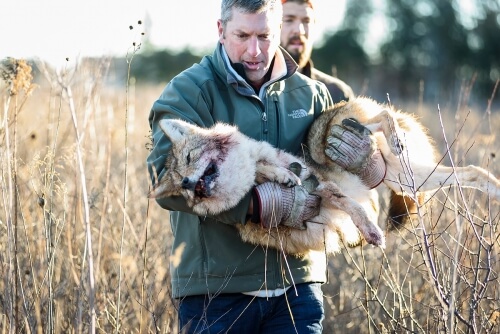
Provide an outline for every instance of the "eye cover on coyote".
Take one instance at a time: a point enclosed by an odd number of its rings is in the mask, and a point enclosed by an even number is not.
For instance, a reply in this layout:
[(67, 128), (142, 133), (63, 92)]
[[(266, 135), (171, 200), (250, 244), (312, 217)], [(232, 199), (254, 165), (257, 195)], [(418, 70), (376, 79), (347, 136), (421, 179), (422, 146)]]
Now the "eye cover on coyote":
[[(341, 123), (343, 119), (354, 118), (370, 129), (387, 165), (387, 171), (384, 183), (394, 192), (388, 213), (402, 217), (417, 198), (412, 198), (415, 193), (436, 190), (445, 185), (454, 185), (458, 177), (461, 186), (476, 188), (485, 192), (490, 191), (497, 200), (500, 196), (500, 182), (483, 169), (473, 166), (452, 168), (438, 165), (433, 144), (423, 127), (411, 115), (397, 111), (367, 98), (358, 98), (347, 102), (341, 102), (322, 114), (311, 127), (305, 152), (307, 162), (275, 148), (266, 142), (255, 141), (239, 132), (236, 127), (219, 123), (208, 129), (202, 128), (180, 120), (167, 119), (160, 121), (160, 127), (172, 142), (172, 149), (167, 158), (165, 173), (149, 195), (152, 198), (183, 195), (194, 212), (200, 215), (214, 215), (234, 207), (253, 186), (269, 180), (293, 186), (314, 175), (319, 183), (313, 192), (322, 197), (320, 214), (306, 223), (307, 229), (299, 230), (283, 226), (267, 229), (252, 223), (235, 225), (243, 240), (256, 244), (280, 249), (289, 254), (300, 254), (312, 250), (324, 250), (332, 254), (340, 250), (341, 238), (347, 245), (358, 245), (363, 238), (370, 244), (385, 246), (385, 238), (377, 224), (379, 209), (377, 192), (366, 187), (357, 176), (342, 169), (324, 154), (328, 134), (332, 125)], [(293, 164), (300, 164), (298, 177), (288, 168)], [(403, 206), (395, 207), (401, 197), (405, 199)], [(413, 172), (412, 179), (408, 175), (408, 167)]]

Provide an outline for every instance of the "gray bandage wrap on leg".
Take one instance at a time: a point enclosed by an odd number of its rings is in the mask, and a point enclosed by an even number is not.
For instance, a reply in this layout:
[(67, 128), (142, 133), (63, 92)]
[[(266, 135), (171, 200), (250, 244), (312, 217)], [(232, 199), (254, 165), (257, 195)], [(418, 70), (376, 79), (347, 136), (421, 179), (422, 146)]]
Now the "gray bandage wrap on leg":
[(286, 187), (274, 182), (267, 182), (254, 187), (254, 211), (258, 209), (258, 219), (263, 227), (268, 228), (276, 227), (281, 224), (287, 226), (298, 229), (305, 229), (304, 221), (318, 215), (320, 202), (321, 200), (319, 196), (309, 194), (302, 186)]
[(382, 183), (386, 175), (387, 168), (384, 160), (380, 150), (377, 150), (368, 161), (368, 165), (360, 171), (359, 176), (365, 185), (372, 189), (376, 187)]

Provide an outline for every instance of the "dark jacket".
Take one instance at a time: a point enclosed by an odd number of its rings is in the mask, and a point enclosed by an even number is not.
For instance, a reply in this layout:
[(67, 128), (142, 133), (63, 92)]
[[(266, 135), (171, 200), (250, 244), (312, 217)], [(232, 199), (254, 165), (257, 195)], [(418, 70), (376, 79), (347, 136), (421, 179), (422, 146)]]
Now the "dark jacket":
[[(173, 78), (153, 106), (149, 116), (153, 137), (153, 148), (146, 161), (153, 183), (157, 172), (159, 177), (168, 172), (164, 165), (171, 144), (159, 128), (158, 121), (164, 118), (180, 118), (208, 128), (216, 122), (225, 122), (239, 126), (240, 131), (252, 138), (269, 142), (274, 146), (295, 154), (300, 154), (307, 130), (315, 118), (324, 110), (333, 104), (325, 86), (296, 72), (296, 63), (281, 49), (276, 53), (271, 80), (263, 86), (258, 94), (229, 66), (229, 59), (220, 43), (214, 53)], [(157, 202), (164, 208), (170, 210), (170, 222), (174, 237), (171, 260), (172, 295), (176, 297), (199, 294), (247, 292), (262, 289), (275, 289), (303, 282), (326, 282), (326, 262), (323, 254), (314, 252), (303, 257), (283, 256), (280, 252), (244, 243), (233, 224), (247, 224), (247, 211), (250, 198), (249, 193), (236, 207), (215, 217), (200, 217), (192, 213), (182, 197), (161, 198)], [(165, 214), (165, 220), (153, 223), (166, 224), (168, 218)], [(239, 182), (236, 174), (234, 182)]]
[(343, 81), (337, 78), (327, 74), (314, 68), (312, 61), (309, 61), (306, 66), (302, 69), (301, 73), (310, 78), (314, 80), (317, 80), (325, 84), (332, 97), (333, 103), (337, 103), (343, 100), (347, 101), (355, 97), (352, 88)]

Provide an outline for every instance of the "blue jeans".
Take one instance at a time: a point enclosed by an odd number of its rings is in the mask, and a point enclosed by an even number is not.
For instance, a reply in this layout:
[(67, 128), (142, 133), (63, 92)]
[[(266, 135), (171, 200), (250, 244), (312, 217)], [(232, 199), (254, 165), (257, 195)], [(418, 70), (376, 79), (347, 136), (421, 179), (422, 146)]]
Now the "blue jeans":
[(205, 334), (222, 333), (254, 334), (259, 333), (296, 333), (301, 334), (305, 333), (318, 334), (322, 333), (322, 322), (324, 318), (323, 297), (320, 283), (303, 283), (289, 288), (286, 294), (276, 297), (265, 298), (246, 295), (240, 293), (222, 294), (214, 296), (202, 295), (185, 297), (181, 299), (178, 312), (180, 333), (201, 333)]

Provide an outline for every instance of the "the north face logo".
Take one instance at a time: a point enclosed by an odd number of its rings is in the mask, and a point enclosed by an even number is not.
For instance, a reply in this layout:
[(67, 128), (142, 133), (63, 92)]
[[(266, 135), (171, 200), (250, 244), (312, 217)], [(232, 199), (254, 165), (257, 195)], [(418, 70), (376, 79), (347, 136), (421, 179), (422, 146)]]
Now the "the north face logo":
[(307, 115), (307, 111), (303, 109), (296, 109), (298, 110), (293, 110), (292, 112), (288, 114), (288, 116), (294, 118), (294, 119), (306, 117)]

